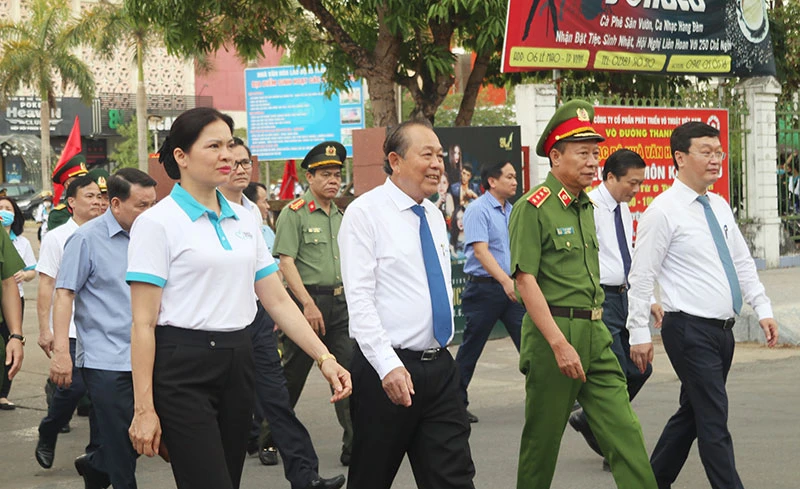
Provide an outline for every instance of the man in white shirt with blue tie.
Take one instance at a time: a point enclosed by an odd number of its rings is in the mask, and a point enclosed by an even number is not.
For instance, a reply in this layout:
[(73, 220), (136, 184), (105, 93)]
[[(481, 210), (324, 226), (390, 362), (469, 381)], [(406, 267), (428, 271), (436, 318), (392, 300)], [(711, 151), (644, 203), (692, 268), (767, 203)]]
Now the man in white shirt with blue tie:
[(389, 489), (405, 454), (409, 458), (418, 487), (425, 489), (473, 489), (474, 468), (468, 442), (470, 431), (464, 404), (459, 394), (459, 376), (456, 364), (446, 347), (453, 335), (450, 253), (443, 215), (428, 198), (435, 193), (444, 170), (441, 144), (428, 121), (413, 120), (402, 123), (389, 133), (384, 144), (386, 182), (355, 200), (347, 209), (338, 236), (342, 265), (342, 276), (347, 299), (350, 335), (358, 342), (350, 366), (355, 387), (351, 407), (354, 435), (347, 489)]
[[(633, 227), (633, 220), (628, 204), (633, 200), (645, 178), (646, 163), (639, 154), (628, 149), (620, 149), (609, 155), (603, 167), (603, 182), (588, 194), (594, 204), (595, 227), (599, 243), (600, 283), (605, 293), (602, 317), (603, 322), (611, 334), (613, 341), (611, 347), (619, 362), (626, 379), (629, 398), (633, 400), (651, 374), (652, 368), (649, 362), (644, 372), (640, 372), (630, 359), (629, 336), (625, 326), (628, 314), (628, 276), (631, 266)], [(584, 436), (589, 446), (599, 455), (603, 455), (588, 423), (585, 413), (581, 410), (572, 414), (569, 419), (570, 425)], [(660, 305), (652, 304), (651, 311), (659, 327), (663, 314)], [(604, 458), (604, 468), (608, 468), (608, 462)]]
[(735, 342), (731, 328), (744, 300), (754, 308), (765, 335), (767, 345), (771, 347), (777, 343), (778, 333), (770, 302), (759, 279), (751, 255), (728, 204), (725, 199), (707, 190), (720, 178), (722, 162), (725, 157), (717, 129), (703, 122), (688, 122), (673, 130), (670, 142), (674, 165), (678, 172), (672, 187), (657, 197), (643, 214), (637, 230), (637, 241), (630, 276), (628, 329), (630, 334), (631, 357), (642, 372), (654, 356), (648, 325), (650, 301), (655, 281), (659, 283), (665, 315), (662, 326), (663, 343), (672, 365), (681, 382), (680, 407), (667, 423), (650, 459), (660, 489), (670, 489), (685, 462), (695, 438), (698, 442), (698, 450), (712, 489), (742, 489), (743, 485), (735, 467), (732, 439), (727, 427), (728, 402), (725, 384), (733, 357)]

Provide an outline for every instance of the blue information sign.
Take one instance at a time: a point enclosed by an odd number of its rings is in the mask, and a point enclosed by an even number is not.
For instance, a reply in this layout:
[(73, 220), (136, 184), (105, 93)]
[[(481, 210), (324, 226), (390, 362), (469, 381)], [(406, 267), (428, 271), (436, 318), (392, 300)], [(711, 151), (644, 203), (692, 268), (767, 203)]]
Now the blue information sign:
[(289, 66), (245, 69), (245, 87), (248, 130), (248, 143), (252, 152), (261, 160), (301, 159), (317, 144), (326, 140), (340, 141), (348, 149), (348, 155), (352, 154), (352, 130), (364, 128), (364, 114), (362, 86), (360, 80), (353, 80), (349, 91), (335, 94), (329, 99), (325, 96), (322, 78), (325, 68), (311, 69)]

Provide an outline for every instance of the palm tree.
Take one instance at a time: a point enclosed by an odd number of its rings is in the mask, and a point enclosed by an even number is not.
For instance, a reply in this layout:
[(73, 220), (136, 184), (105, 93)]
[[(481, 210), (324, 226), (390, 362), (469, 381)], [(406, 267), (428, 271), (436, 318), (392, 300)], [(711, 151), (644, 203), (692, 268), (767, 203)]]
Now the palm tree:
[(148, 20), (141, 17), (124, 5), (115, 5), (103, 0), (100, 4), (101, 18), (96, 25), (95, 44), (96, 50), (110, 59), (113, 55), (116, 47), (122, 46), (131, 63), (136, 63), (137, 74), (136, 108), (137, 130), (137, 146), (139, 169), (148, 172), (147, 129), (147, 96), (145, 88), (144, 60), (148, 52), (155, 43), (160, 43), (160, 36)]
[(91, 13), (79, 18), (73, 15), (67, 0), (33, 0), (31, 17), (26, 20), (0, 23), (0, 50), (2, 54), (0, 61), (0, 103), (6, 105), (9, 97), (17, 94), (22, 87), (28, 87), (38, 95), (41, 101), (41, 167), (42, 189), (51, 188), (50, 131), (50, 110), (55, 107), (57, 90), (57, 79), (60, 78), (62, 91), (71, 86), (76, 87), (84, 103), (91, 104), (96, 89), (90, 68), (73, 50), (81, 45), (86, 44), (91, 36), (93, 21)]

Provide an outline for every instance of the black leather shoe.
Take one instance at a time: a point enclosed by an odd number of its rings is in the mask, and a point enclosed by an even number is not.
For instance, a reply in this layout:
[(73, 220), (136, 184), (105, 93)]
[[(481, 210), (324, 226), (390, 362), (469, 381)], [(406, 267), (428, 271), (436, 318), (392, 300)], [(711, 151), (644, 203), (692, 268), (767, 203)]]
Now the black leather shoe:
[(90, 465), (87, 455), (83, 454), (75, 459), (74, 464), (78, 473), (84, 480), (85, 489), (105, 489), (111, 484), (107, 474), (96, 469)]
[(340, 461), (343, 466), (349, 466), (350, 464), (351, 458), (351, 454), (347, 452), (343, 451), (340, 456)]
[(71, 428), (69, 423), (67, 423), (59, 430), (61, 434), (66, 434), (71, 432)]
[(256, 439), (250, 439), (247, 444), (246, 451), (249, 456), (251, 456), (259, 452), (258, 440)]
[(471, 412), (467, 410), (466, 413), (469, 423), (477, 423), (479, 422), (479, 418), (475, 415), (471, 413)]
[(38, 439), (35, 451), (35, 457), (37, 461), (42, 468), (48, 469), (52, 467), (56, 442), (56, 437), (49, 441), (40, 435)]
[(339, 489), (344, 485), (345, 481), (345, 476), (340, 474), (332, 478), (327, 479), (320, 477), (318, 477), (312, 481), (307, 487), (307, 489), (315, 489), (319, 488), (326, 489)]
[(604, 471), (607, 472), (611, 472), (611, 468), (609, 463), (607, 459), (605, 457), (603, 460), (603, 464), (602, 466)]
[(278, 455), (277, 450), (273, 447), (269, 447), (262, 449), (259, 453), (259, 459), (262, 465), (269, 466), (273, 466), (278, 464)]
[(602, 452), (596, 439), (590, 428), (588, 423), (582, 411), (580, 411), (572, 414), (569, 418), (569, 422), (570, 426), (582, 435), (590, 448), (599, 455), (603, 456)]

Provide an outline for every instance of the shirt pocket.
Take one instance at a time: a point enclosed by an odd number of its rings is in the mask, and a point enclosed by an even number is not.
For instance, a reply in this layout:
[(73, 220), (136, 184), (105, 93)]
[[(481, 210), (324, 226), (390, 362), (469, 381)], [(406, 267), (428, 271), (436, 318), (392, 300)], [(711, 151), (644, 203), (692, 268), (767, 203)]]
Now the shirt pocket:
[(570, 270), (575, 270), (575, 263), (582, 263), (582, 258), (580, 258), (581, 249), (583, 246), (578, 235), (572, 234), (571, 235), (553, 236), (554, 254), (554, 264), (561, 274), (568, 274)]

